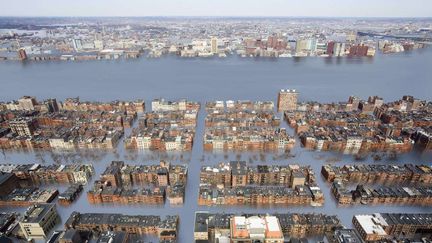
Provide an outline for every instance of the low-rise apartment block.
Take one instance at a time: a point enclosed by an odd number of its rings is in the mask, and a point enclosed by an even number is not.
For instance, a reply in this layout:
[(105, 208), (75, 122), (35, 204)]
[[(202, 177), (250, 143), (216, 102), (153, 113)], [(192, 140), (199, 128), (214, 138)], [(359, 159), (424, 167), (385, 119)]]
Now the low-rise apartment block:
[[(432, 190), (431, 185), (432, 167), (425, 165), (414, 165), (410, 164), (400, 165), (381, 165), (374, 164), (370, 165), (350, 165), (338, 166), (326, 165), (322, 167), (322, 174), (327, 181), (332, 182), (331, 190), (339, 204), (353, 204), (357, 203), (368, 204), (387, 204), (430, 205), (432, 202)], [(349, 189), (353, 184), (357, 184), (354, 189)]]
[(419, 214), (397, 213), (373, 213), (375, 214), (359, 215), (355, 215), (352, 220), (355, 227), (364, 241), (367, 242), (373, 242), (391, 240), (411, 240), (416, 234), (425, 235), (430, 235), (432, 228), (432, 214)]
[(163, 220), (160, 216), (146, 215), (135, 215), (137, 216), (109, 213), (85, 213), (73, 212), (65, 223), (65, 229), (74, 229), (80, 231), (98, 234), (102, 232), (111, 231), (125, 232), (129, 234), (144, 235), (157, 235), (162, 242), (165, 240), (175, 242), (178, 232), (179, 216), (166, 216)]
[(17, 185), (17, 188), (9, 192), (7, 196), (0, 197), (0, 207), (27, 207), (35, 204), (36, 203), (50, 203), (56, 198), (59, 193), (56, 188), (49, 188), (43, 189), (35, 187), (27, 188), (19, 188)]
[(158, 165), (130, 165), (126, 164), (122, 161), (113, 161), (109, 167), (102, 174), (100, 179), (95, 182), (93, 189), (88, 192), (87, 196), (90, 203), (110, 203), (133, 204), (164, 204), (166, 196), (171, 204), (182, 204), (185, 196), (185, 189), (187, 178), (187, 165), (172, 165), (163, 161)]
[(322, 151), (337, 151), (347, 153), (358, 153), (379, 151), (406, 152), (411, 151), (414, 144), (424, 148), (430, 147), (427, 132), (432, 125), (432, 106), (430, 102), (419, 100), (411, 96), (404, 96), (401, 100), (385, 103), (381, 97), (372, 96), (366, 101), (353, 96), (347, 102), (324, 104), (314, 102), (304, 103), (299, 103), (296, 110), (285, 112), (284, 116), (288, 123), (295, 131), (299, 137), (302, 144), (305, 148)]
[(111, 149), (115, 148), (119, 140), (124, 135), (124, 128), (131, 127), (139, 112), (143, 112), (145, 108), (144, 102), (140, 100), (132, 102), (128, 101), (98, 102), (84, 102), (77, 98), (68, 98), (63, 103), (59, 102), (55, 99), (48, 99), (40, 103), (34, 98), (23, 97), (18, 101), (14, 101), (6, 103), (0, 103), (0, 148), (9, 149), (64, 149), (68, 150), (75, 149)]
[(295, 142), (294, 138), (290, 136), (284, 128), (280, 128), (280, 119), (274, 114), (273, 107), (273, 102), (227, 101), (225, 105), (218, 101), (212, 102), (206, 104), (207, 116), (205, 120), (204, 150), (237, 150), (241, 151), (248, 150), (268, 151), (287, 150), (291, 149)]
[(183, 100), (172, 102), (157, 99), (152, 102), (152, 112), (144, 113), (139, 120), (139, 127), (134, 129), (129, 137), (125, 139), (125, 147), (129, 149), (168, 151), (191, 151), (192, 149), (193, 142), (198, 113), (200, 107), (200, 103)]
[(235, 214), (223, 213), (195, 212), (194, 236), (195, 242), (252, 242), (256, 241), (263, 242), (284, 242), (291, 237), (304, 237), (321, 235), (334, 232), (335, 229), (341, 228), (340, 221), (336, 216), (332, 216), (320, 214), (293, 214), (289, 213), (283, 214)]
[(90, 179), (94, 173), (94, 168), (92, 164), (75, 164), (59, 165), (55, 164), (49, 165), (36, 164), (0, 164), (0, 172), (13, 174), (17, 177), (20, 184), (30, 184), (34, 185), (59, 183), (60, 184), (72, 184), (76, 183), (81, 184), (87, 184)]
[(432, 184), (432, 166), (424, 164), (425, 165), (403, 164), (370, 164), (346, 165), (340, 166), (327, 164), (323, 166), (321, 172), (325, 179), (330, 182), (337, 180), (346, 181), (352, 183), (377, 184), (377, 183), (385, 185), (405, 183), (425, 185)]
[(302, 167), (298, 165), (279, 166), (275, 165), (259, 165), (255, 167), (247, 166), (245, 161), (233, 161), (229, 163), (222, 163), (215, 167), (205, 166), (201, 167), (200, 180), (200, 186), (198, 202), (199, 205), (270, 205), (274, 204), (285, 205), (307, 205), (320, 206), (324, 201), (323, 193), (317, 185), (314, 173), (309, 167)]
[(339, 181), (334, 181), (331, 189), (333, 194), (338, 201), (339, 204), (354, 204), (358, 203), (365, 204), (387, 204), (410, 205), (432, 205), (432, 187), (416, 186), (372, 186), (358, 185), (352, 190), (348, 189)]
[(64, 184), (74, 184), (79, 185), (86, 184), (90, 179), (94, 172), (93, 166), (89, 164), (51, 165), (30, 164), (0, 164), (0, 206), (29, 206), (35, 203), (49, 203), (53, 201), (59, 193), (56, 188), (38, 188), (37, 186), (43, 185)]

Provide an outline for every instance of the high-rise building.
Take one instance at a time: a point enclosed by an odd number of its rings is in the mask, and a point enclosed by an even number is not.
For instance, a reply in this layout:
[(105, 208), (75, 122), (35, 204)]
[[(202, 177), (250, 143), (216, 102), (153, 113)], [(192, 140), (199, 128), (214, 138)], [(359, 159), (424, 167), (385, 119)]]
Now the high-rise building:
[(278, 112), (287, 111), (292, 111), (296, 110), (297, 106), (298, 94), (299, 93), (295, 91), (297, 90), (286, 90), (282, 89), (279, 93), (278, 95), (278, 99), (277, 104)]
[(21, 48), (18, 50), (18, 56), (20, 60), (27, 60), (28, 57), (26, 52), (25, 49)]
[(59, 111), (59, 107), (57, 102), (55, 98), (51, 98), (51, 99), (44, 100), (46, 101), (44, 102), (47, 107), (48, 112), (57, 112)]
[(344, 56), (345, 54), (345, 43), (341, 43), (337, 42), (338, 43), (334, 43), (333, 56), (339, 57), (340, 56)]
[(308, 41), (308, 49), (309, 49), (311, 53), (315, 53), (317, 49), (317, 40), (314, 38), (310, 39)]
[(22, 110), (26, 110), (30, 111), (31, 110), (35, 110), (35, 105), (37, 105), (37, 102), (35, 97), (26, 96), (22, 96), (18, 101), (19, 104)]
[(368, 55), (368, 46), (362, 45), (358, 44), (360, 45), (355, 45), (350, 47), (348, 55), (352, 57), (354, 56), (363, 57)]
[(301, 39), (296, 41), (296, 53), (306, 53), (315, 52), (316, 50), (316, 39)]
[(327, 54), (327, 43), (323, 42), (317, 42), (316, 44), (315, 53), (318, 55)]
[(211, 40), (211, 51), (213, 54), (217, 54), (218, 52), (218, 41), (216, 37), (212, 37)]
[(272, 48), (277, 48), (278, 42), (278, 40), (276, 36), (269, 36), (267, 40), (267, 47)]
[(328, 41), (327, 48), (327, 55), (332, 56), (333, 56), (334, 49), (335, 43), (334, 41), (330, 41), (329, 43)]
[(384, 103), (384, 102), (383, 98), (376, 96), (371, 96), (368, 98), (368, 102), (374, 105), (374, 107), (381, 107)]
[(82, 43), (81, 39), (73, 39), (72, 41), (74, 49), (76, 50), (74, 51), (78, 51), (82, 50), (83, 46), (82, 48)]
[(361, 99), (355, 96), (350, 96), (348, 100), (348, 104), (351, 106), (351, 110), (356, 110), (360, 107), (359, 106)]
[(20, 136), (32, 136), (34, 132), (36, 129), (37, 123), (36, 119), (27, 117), (22, 117), (24, 118), (17, 118), (9, 122), (9, 126), (12, 132), (16, 133)]
[(19, 225), (24, 235), (27, 240), (40, 239), (46, 239), (48, 234), (54, 227), (59, 221), (59, 217), (56, 208), (55, 204), (36, 204), (27, 209), (22, 219), (19, 223)]

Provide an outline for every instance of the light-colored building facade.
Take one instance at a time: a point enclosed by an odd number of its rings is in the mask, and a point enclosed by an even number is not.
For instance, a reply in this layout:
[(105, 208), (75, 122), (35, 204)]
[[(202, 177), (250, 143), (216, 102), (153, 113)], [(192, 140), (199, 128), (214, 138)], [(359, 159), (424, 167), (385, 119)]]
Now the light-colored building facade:
[(218, 52), (218, 41), (216, 37), (212, 37), (214, 38), (211, 38), (211, 51), (213, 54), (217, 54)]
[(18, 100), (18, 102), (22, 110), (29, 110), (27, 111), (33, 110), (35, 109), (35, 105), (37, 105), (37, 102), (35, 98), (33, 97), (28, 96), (24, 96)]
[(59, 216), (57, 212), (55, 204), (36, 204), (27, 209), (24, 215), (23, 219), (18, 223), (24, 235), (27, 240), (40, 239), (46, 239), (48, 234), (54, 227), (59, 221)]
[(263, 217), (257, 216), (252, 216), (247, 218), (243, 216), (234, 216), (231, 220), (231, 243), (257, 242), (272, 243), (283, 243), (284, 238), (280, 224), (278, 219), (274, 216), (267, 216)]

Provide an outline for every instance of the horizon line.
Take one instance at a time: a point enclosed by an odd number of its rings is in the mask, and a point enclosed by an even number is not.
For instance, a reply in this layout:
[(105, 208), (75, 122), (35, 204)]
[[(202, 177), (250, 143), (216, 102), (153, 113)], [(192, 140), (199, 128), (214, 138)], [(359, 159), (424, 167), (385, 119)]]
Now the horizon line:
[(78, 15), (54, 15), (50, 16), (38, 15), (0, 15), (0, 18), (309, 18), (314, 19), (318, 18), (351, 19), (432, 19), (432, 17), (428, 16), (371, 16), (299, 16), (278, 16), (256, 15), (147, 15), (139, 16), (133, 15), (129, 16), (125, 15), (101, 15), (97, 16), (85, 15), (82, 16)]

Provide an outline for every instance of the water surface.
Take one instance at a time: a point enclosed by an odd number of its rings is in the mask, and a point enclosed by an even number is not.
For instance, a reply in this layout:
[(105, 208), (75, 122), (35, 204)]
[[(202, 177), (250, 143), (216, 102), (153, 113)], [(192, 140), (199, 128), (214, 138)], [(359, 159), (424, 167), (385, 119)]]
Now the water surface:
[[(40, 100), (44, 98), (55, 97), (61, 100), (68, 97), (80, 96), (82, 100), (107, 101), (118, 99), (129, 100), (140, 98), (144, 99), (148, 105), (152, 99), (162, 97), (169, 99), (187, 98), (196, 101), (221, 100), (233, 99), (268, 100), (276, 101), (278, 90), (283, 88), (298, 89), (302, 101), (313, 100), (323, 102), (346, 101), (349, 95), (356, 95), (365, 99), (370, 95), (379, 95), (387, 101), (399, 99), (407, 93), (419, 98), (431, 100), (432, 80), (432, 49), (370, 58), (346, 58), (258, 59), (234, 57), (223, 59), (185, 59), (173, 57), (119, 61), (57, 62), (30, 62), (26, 63), (8, 62), (0, 62), (0, 100), (7, 101), (26, 95), (36, 96)], [(360, 162), (355, 162), (351, 155), (342, 155), (331, 153), (319, 153), (307, 151), (301, 148), (298, 143), (292, 153), (295, 157), (289, 158), (276, 154), (266, 154), (264, 161), (260, 161), (260, 153), (204, 153), (202, 149), (202, 140), (205, 112), (201, 108), (194, 146), (192, 153), (185, 153), (182, 159), (178, 153), (165, 154), (138, 152), (131, 153), (124, 150), (121, 143), (116, 152), (91, 152), (84, 155), (43, 152), (8, 152), (0, 155), (0, 162), (21, 163), (53, 163), (55, 157), (66, 163), (81, 161), (94, 163), (96, 174), (91, 183), (85, 187), (84, 192), (88, 191), (94, 181), (112, 160), (124, 160), (128, 163), (158, 163), (161, 158), (174, 163), (188, 163), (189, 171), (185, 205), (172, 207), (167, 204), (160, 207), (145, 206), (109, 205), (90, 205), (87, 201), (85, 193), (75, 203), (68, 207), (57, 206), (64, 223), (72, 211), (135, 214), (154, 214), (159, 215), (176, 214), (180, 216), (179, 242), (193, 242), (193, 231), (194, 211), (207, 210), (214, 212), (256, 212), (263, 213), (308, 212), (337, 214), (344, 225), (351, 227), (351, 219), (354, 214), (381, 212), (430, 212), (432, 207), (412, 206), (382, 206), (360, 205), (349, 207), (338, 207), (331, 194), (329, 186), (320, 175), (321, 166), (331, 161), (341, 164), (353, 163), (374, 163), (370, 157)], [(319, 185), (323, 191), (326, 199), (323, 207), (207, 207), (199, 207), (197, 203), (200, 166), (205, 165), (214, 165), (220, 162), (240, 159), (248, 161), (255, 158), (253, 166), (260, 164), (284, 164), (295, 163), (312, 166), (317, 176)], [(398, 157), (391, 163), (432, 163), (432, 154), (415, 151)], [(22, 211), (24, 209), (2, 209)], [(60, 186), (60, 192), (67, 187)], [(384, 160), (378, 163), (388, 163)]]

